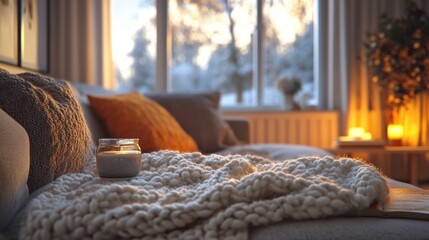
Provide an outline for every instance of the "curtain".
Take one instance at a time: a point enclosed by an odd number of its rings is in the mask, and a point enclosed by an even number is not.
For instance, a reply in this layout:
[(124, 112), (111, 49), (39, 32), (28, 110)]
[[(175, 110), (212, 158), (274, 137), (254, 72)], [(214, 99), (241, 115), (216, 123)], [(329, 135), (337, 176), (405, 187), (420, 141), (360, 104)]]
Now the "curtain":
[(417, 96), (415, 100), (409, 105), (407, 110), (404, 112), (403, 119), (404, 129), (405, 135), (404, 133), (403, 144), (413, 146), (425, 145), (429, 145), (429, 94), (422, 94)]
[(49, 75), (56, 78), (65, 79), (70, 81), (102, 86), (106, 88), (114, 88), (113, 62), (112, 58), (110, 28), (110, 0), (63, 0), (59, 1), (50, 1), (50, 32)]
[[(372, 81), (366, 66), (366, 55), (364, 45), (368, 38), (368, 34), (376, 31), (380, 15), (385, 13), (390, 17), (402, 17), (405, 11), (406, 0), (319, 0), (319, 15), (317, 19), (320, 29), (319, 41), (321, 53), (318, 58), (320, 90), (320, 100), (322, 108), (340, 111), (342, 126), (340, 126), (340, 135), (346, 135), (348, 127), (363, 127), (372, 134), (374, 139), (384, 139), (386, 135), (385, 110), (383, 109), (382, 90)], [(405, 135), (403, 141), (404, 145), (429, 145), (429, 135), (428, 131), (429, 121), (429, 102), (428, 95), (421, 95), (411, 103), (403, 117)], [(429, 2), (424, 0), (416, 0), (417, 5), (429, 13)]]

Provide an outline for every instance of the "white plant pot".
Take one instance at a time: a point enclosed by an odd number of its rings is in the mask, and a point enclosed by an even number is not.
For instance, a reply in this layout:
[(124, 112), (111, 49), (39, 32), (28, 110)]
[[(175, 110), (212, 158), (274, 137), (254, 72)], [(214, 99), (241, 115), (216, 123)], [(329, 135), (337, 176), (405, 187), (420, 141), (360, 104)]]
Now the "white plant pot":
[(283, 109), (287, 111), (293, 110), (297, 110), (297, 106), (298, 106), (294, 99), (294, 95), (290, 94), (284, 94), (283, 97)]

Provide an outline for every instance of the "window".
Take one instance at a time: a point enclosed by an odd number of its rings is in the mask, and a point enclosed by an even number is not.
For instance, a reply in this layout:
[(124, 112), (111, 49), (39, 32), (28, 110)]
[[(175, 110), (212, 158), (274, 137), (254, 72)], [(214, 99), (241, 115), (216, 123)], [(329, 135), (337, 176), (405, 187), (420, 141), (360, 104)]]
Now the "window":
[(118, 87), (123, 90), (139, 90), (145, 92), (154, 90), (155, 80), (156, 39), (156, 27), (155, 23), (156, 15), (155, 0), (129, 0), (125, 1), (115, 0), (111, 0), (112, 18), (112, 52), (115, 65), (115, 74)]
[[(296, 97), (304, 101), (315, 100), (313, 65), (313, 20), (314, 4), (313, 0), (259, 0), (255, 1), (241, 0), (209, 0), (203, 1), (179, 0), (163, 0), (161, 5), (154, 0), (130, 0), (124, 1), (112, 0), (112, 25), (114, 60), (116, 65), (116, 74), (119, 87), (125, 89), (137, 89), (143, 91), (154, 91), (156, 83), (156, 67), (160, 69), (156, 62), (157, 31), (165, 31), (170, 46), (162, 46), (166, 49), (172, 49), (167, 54), (167, 64), (161, 65), (162, 71), (169, 73), (167, 79), (161, 79), (157, 81), (167, 81), (167, 91), (210, 90), (220, 90), (222, 94), (222, 106), (263, 107), (273, 107), (281, 105), (282, 97), (276, 86), (276, 80), (281, 76), (296, 76), (301, 80), (303, 88)], [(157, 21), (168, 19), (168, 28), (157, 27)], [(168, 12), (158, 8), (168, 7)]]

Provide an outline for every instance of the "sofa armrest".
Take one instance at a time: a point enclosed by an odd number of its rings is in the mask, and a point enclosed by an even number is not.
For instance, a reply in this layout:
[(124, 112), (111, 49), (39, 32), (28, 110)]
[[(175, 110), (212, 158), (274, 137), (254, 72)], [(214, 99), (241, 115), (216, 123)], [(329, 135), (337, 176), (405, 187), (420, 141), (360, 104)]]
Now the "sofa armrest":
[(29, 173), (30, 159), (30, 144), (28, 135), (24, 128), (4, 111), (0, 107), (0, 191), (0, 238), (7, 225), (11, 222), (17, 212), (27, 203), (29, 194), (27, 183)]
[(224, 117), (225, 121), (226, 121), (233, 131), (238, 140), (242, 143), (249, 143), (250, 139), (249, 130), (249, 123), (248, 119), (244, 118), (230, 117)]

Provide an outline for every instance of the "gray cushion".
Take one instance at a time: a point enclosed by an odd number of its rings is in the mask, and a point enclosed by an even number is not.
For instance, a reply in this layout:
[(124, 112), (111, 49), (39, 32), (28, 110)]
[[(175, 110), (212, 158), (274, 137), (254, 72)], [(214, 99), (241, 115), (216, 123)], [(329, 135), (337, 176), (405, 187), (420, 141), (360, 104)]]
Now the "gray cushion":
[(78, 100), (82, 108), (85, 120), (89, 128), (91, 135), (92, 140), (94, 144), (98, 144), (98, 140), (101, 138), (105, 138), (110, 137), (105, 129), (102, 122), (95, 113), (91, 107), (86, 96), (87, 94), (106, 95), (113, 95), (118, 94), (116, 91), (104, 89), (100, 87), (85, 85), (87, 84), (76, 83), (72, 83), (71, 85), (73, 89), (75, 96)]
[(249, 127), (250, 129), (249, 121), (247, 118), (231, 117), (226, 117), (225, 120), (231, 128), (234, 134), (240, 143), (245, 144), (249, 143), (250, 139), (250, 135), (249, 137), (250, 132)]
[(179, 93), (157, 94), (146, 94), (146, 96), (152, 99), (161, 105), (172, 114), (184, 130), (195, 140), (198, 145), (198, 148), (204, 153), (210, 153), (238, 143), (238, 141), (230, 127), (224, 120), (219, 108), (220, 94), (219, 92), (199, 92), (197, 93)]
[(86, 97), (85, 98), (81, 97), (78, 98), (80, 105), (81, 105), (85, 120), (89, 128), (91, 133), (91, 137), (94, 144), (98, 144), (98, 140), (101, 138), (108, 138), (109, 136), (106, 130), (104, 129), (102, 121), (99, 118), (94, 112), (89, 103)]
[(69, 172), (78, 172), (83, 168), (85, 160), (90, 157), (93, 150), (89, 130), (84, 120), (80, 106), (75, 98), (71, 88), (65, 81), (52, 79), (38, 74), (24, 73), (15, 75), (11, 74), (6, 71), (0, 70), (0, 107), (25, 128), (30, 140), (30, 170), (27, 184), (31, 192), (50, 182), (59, 176)]
[(321, 157), (326, 156), (332, 156), (332, 154), (322, 149), (317, 148), (303, 145), (287, 144), (250, 144), (246, 145), (238, 145), (219, 152), (217, 153), (222, 155), (235, 154), (242, 154), (240, 155), (249, 154), (256, 155), (268, 158), (277, 161), (296, 158), (300, 157), (311, 156), (317, 156)]
[(17, 211), (27, 202), (28, 196), (27, 177), (28, 179), (30, 160), (30, 154), (29, 139), (27, 134), (23, 127), (8, 115), (7, 113), (0, 109), (0, 187), (1, 191), (0, 196), (0, 232), (2, 232), (11, 220)]

